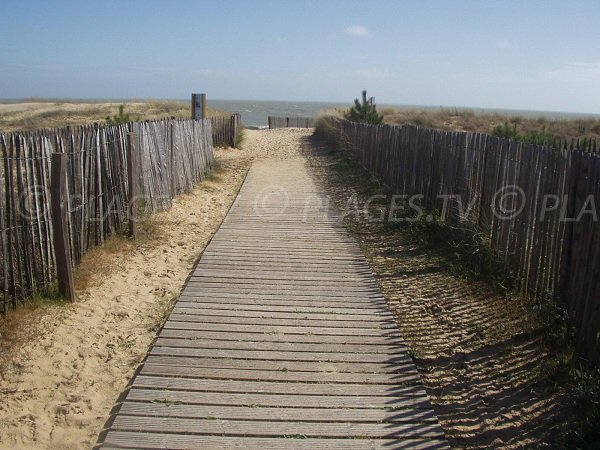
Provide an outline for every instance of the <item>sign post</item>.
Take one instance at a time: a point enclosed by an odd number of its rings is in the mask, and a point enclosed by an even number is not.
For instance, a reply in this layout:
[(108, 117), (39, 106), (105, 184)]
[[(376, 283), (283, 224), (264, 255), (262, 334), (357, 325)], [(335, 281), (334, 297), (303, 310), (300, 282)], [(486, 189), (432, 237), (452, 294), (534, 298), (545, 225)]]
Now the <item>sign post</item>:
[(192, 97), (192, 120), (200, 120), (206, 117), (206, 93), (194, 94), (193, 92)]

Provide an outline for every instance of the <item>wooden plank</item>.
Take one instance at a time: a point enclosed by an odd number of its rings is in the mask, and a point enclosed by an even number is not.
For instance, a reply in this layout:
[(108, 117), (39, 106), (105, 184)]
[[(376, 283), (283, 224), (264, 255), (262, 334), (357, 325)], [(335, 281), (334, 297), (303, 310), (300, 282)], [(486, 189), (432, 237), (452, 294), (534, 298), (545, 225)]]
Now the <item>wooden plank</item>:
[(239, 316), (233, 317), (229, 316), (225, 317), (221, 316), (205, 315), (200, 311), (196, 314), (191, 313), (194, 310), (182, 309), (173, 312), (170, 317), (171, 320), (182, 322), (246, 325), (257, 326), (278, 326), (307, 327), (314, 328), (319, 327), (348, 329), (352, 328), (363, 329), (374, 329), (379, 330), (396, 328), (395, 322), (391, 319), (379, 322), (359, 322), (352, 320), (334, 320), (304, 319), (281, 319), (265, 317), (243, 317)]
[(243, 309), (245, 305), (263, 305), (267, 307), (274, 306), (286, 306), (290, 308), (299, 308), (303, 307), (318, 308), (343, 308), (346, 306), (351, 309), (372, 310), (378, 310), (389, 311), (387, 304), (382, 298), (356, 298), (332, 296), (323, 297), (307, 295), (286, 294), (280, 295), (264, 295), (253, 293), (244, 293), (230, 294), (226, 292), (214, 291), (210, 292), (198, 289), (191, 289), (185, 288), (180, 298), (185, 302), (190, 302), (219, 304), (223, 307), (231, 306), (238, 306)]
[(196, 357), (192, 355), (175, 355), (167, 351), (158, 351), (149, 354), (147, 358), (149, 362), (157, 361), (163, 364), (179, 365), (183, 364), (193, 367), (201, 367), (223, 369), (229, 369), (278, 371), (319, 372), (344, 373), (383, 374), (394, 374), (403, 373), (408, 370), (415, 370), (412, 359), (407, 354), (399, 354), (393, 363), (378, 363), (326, 361), (296, 361), (283, 359), (279, 360), (273, 360), (217, 358)]
[[(383, 313), (379, 316), (375, 314), (348, 314), (343, 311), (321, 313), (313, 311), (301, 311), (291, 309), (287, 311), (279, 312), (266, 310), (250, 311), (238, 309), (235, 314), (237, 317), (256, 318), (266, 319), (270, 318), (275, 319), (295, 319), (341, 321), (372, 322), (381, 322), (381, 320), (393, 320), (393, 315), (390, 313)], [(196, 314), (206, 316), (211, 316), (228, 317), (232, 315), (231, 311), (224, 309), (208, 308), (204, 305), (183, 302), (177, 304), (173, 310), (174, 313), (187, 314)]]
[(209, 435), (268, 436), (284, 437), (290, 435), (302, 435), (309, 438), (331, 437), (346, 438), (353, 436), (364, 438), (443, 438), (443, 432), (437, 423), (395, 423), (392, 428), (388, 424), (366, 423), (347, 423), (315, 422), (308, 424), (291, 421), (272, 421), (268, 427), (258, 427), (256, 421), (244, 421), (217, 419), (192, 419), (177, 417), (146, 417), (119, 415), (111, 427), (115, 430), (140, 432), (138, 431), (179, 433)]
[(188, 286), (193, 287), (215, 287), (220, 288), (224, 285), (234, 288), (248, 289), (259, 289), (267, 291), (280, 291), (301, 290), (312, 293), (314, 292), (359, 294), (378, 294), (378, 289), (376, 285), (360, 284), (349, 282), (320, 281), (285, 279), (277, 280), (276, 278), (270, 279), (265, 279), (264, 282), (257, 278), (248, 279), (244, 278), (231, 278), (197, 277), (191, 276), (188, 281)]
[(395, 363), (405, 361), (407, 357), (400, 354), (392, 355), (370, 354), (335, 352), (305, 352), (283, 351), (251, 351), (220, 349), (189, 348), (181, 347), (171, 347), (155, 346), (150, 350), (150, 354), (155, 355), (164, 355), (183, 356), (205, 358), (222, 358), (253, 359), (263, 360), (308, 361), (343, 362), (385, 364), (394, 365)]
[[(420, 383), (420, 378), (417, 372), (409, 365), (401, 366), (401, 373), (361, 373), (292, 371), (288, 370), (270, 370), (219, 368), (195, 367), (194, 362), (198, 359), (190, 358), (180, 358), (176, 360), (172, 357), (158, 357), (150, 356), (140, 371), (140, 375), (155, 376), (162, 376), (227, 380), (266, 381), (291, 382), (358, 383), (365, 385), (372, 384), (387, 384), (391, 385), (415, 383)], [(176, 365), (179, 359), (180, 365)]]
[(405, 397), (426, 396), (424, 388), (419, 384), (399, 384), (395, 385), (383, 384), (372, 384), (364, 385), (357, 383), (318, 383), (296, 382), (292, 383), (282, 382), (235, 380), (217, 380), (188, 377), (173, 377), (138, 375), (133, 384), (133, 388), (142, 388), (178, 390), (188, 392), (244, 393), (295, 395), (317, 395), (326, 396), (337, 395), (381, 397)]
[(362, 299), (367, 303), (373, 300), (377, 300), (384, 301), (383, 297), (374, 289), (365, 289), (361, 290), (357, 289), (348, 290), (343, 292), (335, 286), (325, 286), (301, 284), (276, 286), (272, 285), (249, 284), (243, 283), (235, 284), (231, 282), (197, 282), (190, 280), (183, 292), (214, 292), (232, 294), (259, 294), (268, 296), (273, 295), (293, 295), (307, 297), (332, 298), (353, 298)]
[(339, 285), (350, 289), (354, 286), (377, 288), (374, 280), (365, 279), (365, 276), (358, 276), (354, 271), (342, 271), (340, 270), (329, 276), (320, 274), (317, 272), (297, 272), (293, 270), (231, 270), (209, 269), (202, 267), (198, 267), (192, 274), (190, 281), (199, 281), (212, 280), (217, 281), (233, 279), (238, 281), (247, 283), (251, 280), (266, 281), (282, 281), (299, 282), (296, 284), (307, 284), (302, 282), (310, 282), (310, 284), (329, 285)]
[(266, 334), (286, 334), (328, 336), (332, 335), (337, 336), (384, 336), (392, 339), (396, 339), (400, 337), (394, 326), (387, 329), (371, 328), (352, 328), (352, 329), (340, 327), (336, 328), (332, 327), (316, 326), (283, 326), (261, 325), (260, 326), (244, 324), (225, 324), (202, 322), (178, 321), (171, 318), (165, 323), (165, 328), (193, 330), (236, 332), (247, 332), (254, 333), (261, 331)]
[[(304, 261), (308, 262), (319, 261), (323, 261), (323, 255), (317, 252), (295, 253), (287, 253), (267, 250), (265, 251), (252, 251), (252, 259), (259, 260), (279, 261), (283, 259), (293, 261)], [(224, 261), (234, 257), (248, 257), (250, 252), (235, 247), (223, 248), (218, 251), (210, 247), (202, 254), (222, 258)], [(364, 259), (358, 256), (352, 255), (345, 255), (332, 253), (327, 256), (327, 260), (336, 262), (339, 261), (351, 261), (364, 263)]]
[[(313, 450), (345, 449), (349, 450), (358, 449), (388, 449), (398, 445), (398, 439), (306, 439), (302, 436), (281, 438), (230, 437), (226, 436), (204, 436), (180, 434), (168, 434), (112, 431), (106, 435), (105, 444), (101, 447), (107, 450), (111, 448), (132, 448), (159, 449), (188, 450), (192, 448), (222, 449), (227, 448), (262, 448), (288, 450)], [(428, 439), (411, 439), (403, 440), (405, 448), (418, 449), (449, 449), (446, 440), (426, 438)]]
[(207, 267), (223, 270), (251, 270), (255, 268), (260, 268), (266, 270), (276, 270), (274, 269), (284, 270), (289, 269), (295, 272), (317, 272), (323, 274), (327, 274), (351, 271), (356, 274), (365, 275), (371, 274), (370, 268), (366, 265), (359, 267), (355, 264), (334, 264), (330, 262), (305, 262), (300, 264), (296, 263), (282, 262), (278, 263), (274, 262), (264, 262), (256, 261), (250, 258), (225, 260), (222, 258), (214, 258), (207, 256), (202, 258), (197, 267), (201, 269)]
[(241, 407), (232, 405), (225, 406), (217, 405), (198, 405), (168, 404), (126, 401), (121, 405), (120, 413), (128, 416), (161, 417), (176, 417), (202, 419), (259, 420), (278, 421), (315, 422), (326, 422), (395, 423), (399, 422), (410, 423), (436, 423), (437, 419), (431, 410), (415, 409), (399, 409), (395, 410), (379, 409), (334, 409), (310, 408)]
[[(339, 351), (345, 353), (377, 353), (387, 355), (393, 355), (399, 352), (407, 351), (407, 348), (401, 340), (396, 340), (394, 346), (390, 341), (383, 344), (355, 344), (323, 342), (308, 343), (290, 342), (286, 342), (284, 338), (279, 341), (270, 340), (266, 341), (258, 341), (246, 339), (229, 340), (219, 339), (208, 339), (204, 336), (192, 337), (188, 334), (178, 331), (169, 333), (161, 333), (155, 342), (155, 346), (162, 347), (210, 348), (217, 348), (233, 350), (276, 350), (302, 352), (334, 352)], [(168, 336), (173, 334), (177, 336)]]
[(391, 314), (388, 310), (383, 308), (345, 307), (342, 306), (334, 307), (329, 303), (325, 302), (317, 303), (309, 303), (304, 305), (296, 306), (296, 302), (284, 304), (270, 303), (262, 303), (268, 300), (259, 300), (255, 303), (251, 303), (246, 301), (238, 300), (236, 302), (226, 303), (221, 300), (215, 299), (211, 302), (206, 299), (182, 296), (177, 304), (178, 307), (185, 308), (202, 308), (208, 311), (220, 312), (228, 315), (235, 314), (234, 311), (279, 312), (288, 312), (314, 314), (341, 314), (353, 316), (373, 316), (381, 312), (384, 317)]
[(199, 331), (187, 329), (171, 328), (165, 327), (160, 334), (161, 337), (178, 337), (192, 339), (209, 339), (227, 341), (231, 340), (238, 341), (267, 342), (310, 343), (323, 343), (325, 339), (327, 343), (331, 344), (346, 345), (352, 345), (356, 344), (374, 346), (383, 348), (389, 346), (404, 345), (404, 341), (398, 335), (394, 336), (388, 336), (378, 335), (374, 336), (356, 335), (344, 335), (340, 336), (328, 335), (326, 339), (322, 335), (302, 334), (266, 333), (259, 330), (255, 332), (232, 332), (231, 330), (213, 331)]
[(244, 393), (202, 392), (171, 390), (166, 389), (162, 390), (139, 388), (135, 387), (130, 389), (125, 400), (132, 401), (147, 401), (164, 404), (190, 404), (221, 405), (282, 407), (301, 408), (357, 408), (388, 409), (393, 410), (403, 408), (430, 409), (431, 405), (427, 397), (423, 395), (397, 396), (396, 397), (384, 396), (329, 395), (311, 395), (307, 394), (293, 395), (264, 393), (260, 394)]
[(210, 349), (260, 351), (282, 351), (305, 352), (320, 352), (368, 354), (376, 354), (395, 355), (399, 353), (409, 351), (405, 345), (399, 344), (393, 347), (389, 345), (378, 346), (372, 345), (315, 343), (305, 344), (294, 342), (277, 342), (233, 341), (209, 340), (200, 338), (192, 339), (179, 337), (175, 338), (166, 337), (162, 335), (155, 342), (154, 346), (161, 347), (197, 348)]

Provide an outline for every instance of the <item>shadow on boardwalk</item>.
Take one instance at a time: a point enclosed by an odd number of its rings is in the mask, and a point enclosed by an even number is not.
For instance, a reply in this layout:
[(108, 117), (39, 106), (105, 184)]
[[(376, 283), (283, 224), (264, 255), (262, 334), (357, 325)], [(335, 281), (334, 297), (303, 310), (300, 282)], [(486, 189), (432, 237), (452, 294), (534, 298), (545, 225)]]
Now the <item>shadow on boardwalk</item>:
[[(485, 284), (461, 280), (450, 274), (442, 257), (433, 249), (424, 248), (409, 240), (402, 231), (369, 221), (362, 214), (347, 214), (344, 220), (367, 255), (371, 267), (392, 309), (434, 405), (434, 409), (452, 446), (460, 448), (519, 448), (557, 445), (553, 438), (562, 433), (567, 424), (561, 404), (562, 399), (548, 376), (552, 360), (541, 341), (538, 321), (520, 299), (493, 293)], [(370, 180), (363, 170), (349, 163), (312, 136), (304, 140), (303, 147), (316, 177), (327, 184), (333, 202), (344, 211), (350, 202), (361, 205), (372, 194), (393, 194)]]

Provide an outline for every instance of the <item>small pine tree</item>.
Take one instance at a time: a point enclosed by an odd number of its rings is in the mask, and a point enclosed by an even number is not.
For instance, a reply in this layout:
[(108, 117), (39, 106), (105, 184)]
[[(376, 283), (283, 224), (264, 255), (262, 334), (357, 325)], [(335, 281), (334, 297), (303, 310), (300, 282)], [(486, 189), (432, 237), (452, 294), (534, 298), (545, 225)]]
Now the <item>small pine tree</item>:
[(376, 107), (372, 98), (368, 100), (367, 97), (367, 90), (362, 90), (362, 103), (357, 99), (354, 100), (355, 104), (349, 111), (344, 114), (345, 118), (352, 121), (378, 125), (383, 123), (383, 116), (377, 112)]
[(119, 107), (119, 111), (118, 115), (114, 115), (113, 117), (108, 116), (107, 118), (106, 116), (106, 121), (107, 125), (112, 125), (125, 124), (130, 122), (131, 121), (130, 116), (129, 114), (125, 114), (124, 111), (124, 105), (120, 105)]

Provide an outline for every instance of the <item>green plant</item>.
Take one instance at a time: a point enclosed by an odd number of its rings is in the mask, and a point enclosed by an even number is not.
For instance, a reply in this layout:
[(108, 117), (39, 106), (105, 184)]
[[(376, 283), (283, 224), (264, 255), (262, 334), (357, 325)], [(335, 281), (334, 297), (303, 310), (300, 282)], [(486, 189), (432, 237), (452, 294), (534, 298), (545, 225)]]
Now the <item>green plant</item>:
[(517, 129), (517, 124), (510, 124), (507, 122), (502, 125), (495, 126), (492, 132), (492, 136), (500, 138), (510, 139), (517, 140), (521, 140), (521, 136)]
[(367, 99), (367, 90), (362, 90), (362, 102), (355, 98), (354, 105), (344, 116), (348, 120), (370, 124), (378, 125), (383, 123), (383, 116), (378, 113), (376, 109), (376, 105), (374, 103), (373, 98)]
[(538, 145), (542, 145), (557, 148), (561, 148), (561, 140), (548, 132), (547, 132), (545, 128), (540, 131), (536, 130), (531, 130), (526, 133), (523, 138), (523, 142)]
[(120, 105), (118, 114), (113, 116), (113, 117), (108, 116), (106, 117), (106, 121), (107, 125), (115, 125), (129, 123), (131, 120), (130, 115), (124, 113), (124, 105)]
[(415, 219), (386, 224), (384, 228), (401, 228), (409, 238), (422, 247), (433, 250), (443, 258), (444, 264), (452, 275), (463, 279), (484, 281), (497, 292), (505, 292), (513, 288), (514, 281), (510, 273), (506, 274), (500, 253), (491, 247), (487, 233), (483, 232), (468, 222), (455, 223), (448, 220), (442, 220), (437, 212), (434, 211), (428, 215)]

